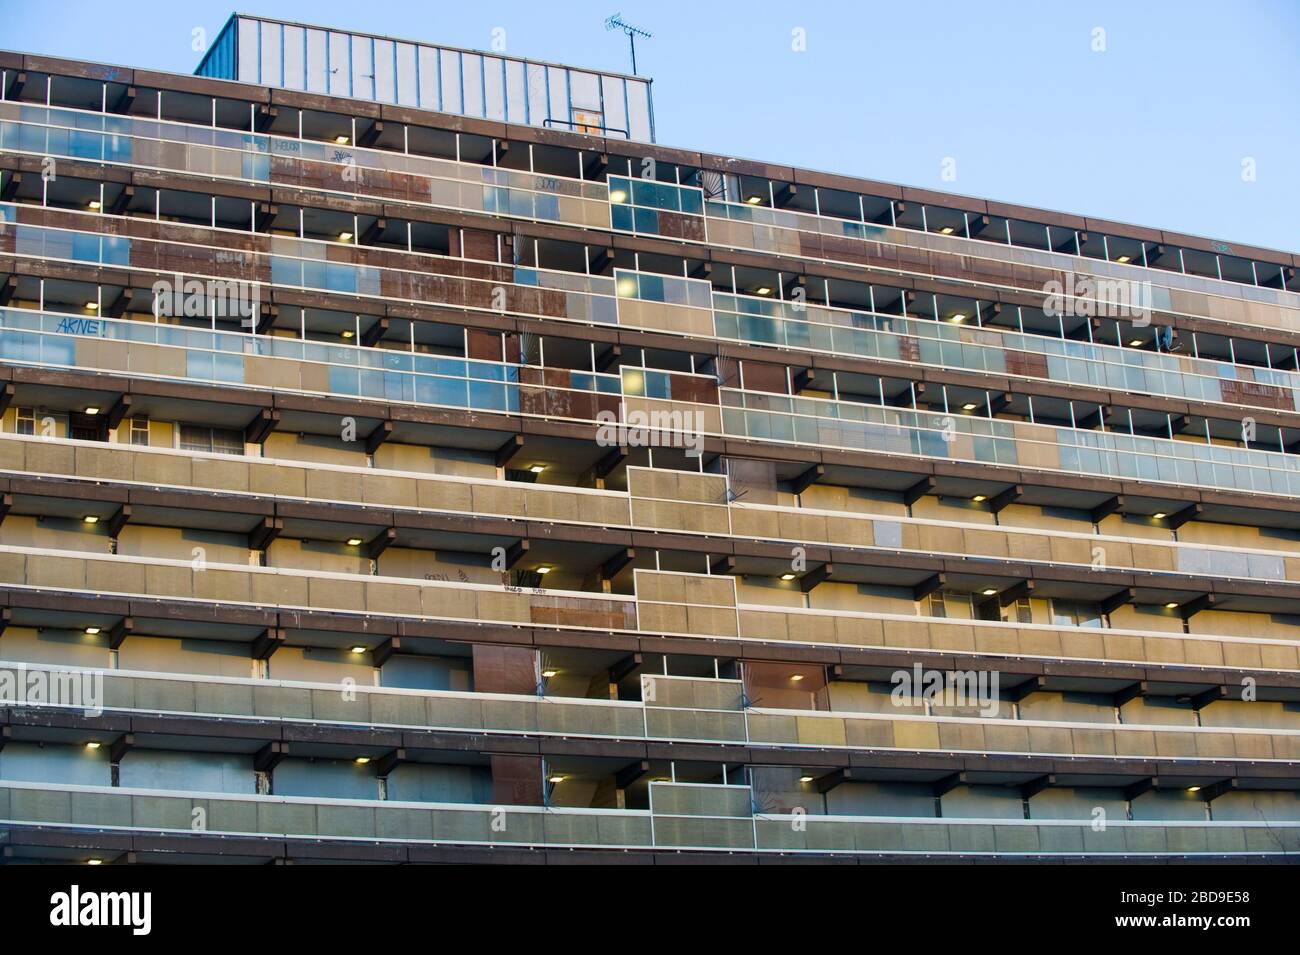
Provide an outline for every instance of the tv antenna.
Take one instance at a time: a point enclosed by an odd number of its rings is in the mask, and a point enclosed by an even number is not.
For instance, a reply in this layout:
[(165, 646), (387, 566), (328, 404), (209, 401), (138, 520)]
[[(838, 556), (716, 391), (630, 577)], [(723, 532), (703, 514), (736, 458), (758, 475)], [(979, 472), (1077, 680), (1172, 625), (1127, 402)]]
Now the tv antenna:
[(630, 45), (632, 68), (633, 75), (637, 74), (635, 50), (635, 40), (637, 36), (651, 38), (652, 34), (629, 24), (621, 19), (621, 13), (616, 13), (605, 20), (605, 27), (608, 31), (620, 29), (627, 35)]

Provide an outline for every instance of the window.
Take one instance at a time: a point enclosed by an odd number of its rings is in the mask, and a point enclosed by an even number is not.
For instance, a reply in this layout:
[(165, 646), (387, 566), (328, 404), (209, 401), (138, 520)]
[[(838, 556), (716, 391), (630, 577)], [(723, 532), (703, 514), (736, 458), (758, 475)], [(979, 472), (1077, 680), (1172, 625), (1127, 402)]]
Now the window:
[(149, 418), (137, 417), (130, 418), (129, 439), (130, 445), (144, 446), (148, 446), (150, 442), (149, 435)]
[(945, 594), (941, 591), (937, 591), (929, 595), (927, 607), (927, 615), (931, 617), (944, 618), (947, 616)]
[(35, 435), (35, 409), (31, 407), (18, 407), (16, 417), (16, 433), (22, 435)]
[(1016, 600), (1012, 606), (1005, 609), (1005, 615), (1004, 619), (1009, 622), (1023, 623), (1025, 624), (1032, 623), (1032, 609), (1030, 601), (1028, 597), (1023, 597)]
[(243, 455), (244, 451), (244, 434), (237, 430), (219, 429), (188, 425), (182, 425), (180, 431), (180, 446), (182, 450), (202, 452)]
[(622, 374), (623, 393), (630, 396), (672, 399), (672, 378), (670, 374), (641, 367), (624, 366), (621, 370)]
[(79, 414), (74, 412), (70, 417), (69, 424), (69, 436), (74, 440), (104, 442), (108, 441), (108, 431), (106, 419), (103, 415)]
[(1100, 608), (1092, 603), (1052, 599), (1051, 604), (1053, 625), (1062, 626), (1073, 626), (1093, 628), (1102, 628), (1102, 622)]

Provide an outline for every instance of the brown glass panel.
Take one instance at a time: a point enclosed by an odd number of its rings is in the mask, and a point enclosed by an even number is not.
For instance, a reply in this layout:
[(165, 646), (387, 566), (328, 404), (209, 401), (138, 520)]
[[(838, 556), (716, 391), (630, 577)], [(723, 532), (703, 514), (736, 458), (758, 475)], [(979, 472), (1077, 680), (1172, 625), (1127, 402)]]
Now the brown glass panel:
[(921, 353), (920, 340), (913, 336), (900, 336), (898, 340), (899, 350), (899, 355), (902, 360), (913, 362), (921, 362)]
[(475, 329), (467, 329), (466, 340), (467, 354), (470, 359), (493, 361), (500, 361), (502, 357), (502, 341), (499, 333)]
[(544, 804), (542, 772), (542, 761), (540, 757), (517, 755), (494, 755), (490, 755), (493, 789), (493, 802), (504, 805), (540, 806)]
[(449, 261), (442, 266), (448, 273), (491, 284), (509, 284), (513, 282), (514, 273), (512, 266), (500, 265), (487, 262), (465, 261)]
[(520, 413), (528, 415), (546, 415), (548, 411), (547, 395), (544, 389), (525, 385), (521, 385), (519, 389), (519, 401)]
[(716, 362), (717, 372), (721, 387), (730, 388), (736, 388), (740, 387), (739, 368), (739, 362), (735, 359), (727, 357), (719, 357)]
[(823, 236), (821, 240), (824, 253), (824, 258), (861, 264), (865, 264), (868, 260), (868, 254), (862, 241), (831, 236)]
[(658, 216), (658, 234), (664, 237), (701, 241), (705, 239), (704, 221), (701, 217), (665, 211), (659, 211)]
[(818, 259), (832, 257), (831, 253), (827, 251), (824, 241), (824, 237), (819, 234), (810, 232), (798, 232), (792, 234), (797, 240), (799, 254), (805, 257)]
[(630, 604), (619, 602), (587, 601), (580, 598), (547, 598), (544, 603), (535, 603), (531, 608), (531, 622), (537, 624), (580, 627), (599, 630), (604, 629), (634, 630), (634, 622)]
[(1255, 382), (1227, 379), (1220, 379), (1221, 396), (1225, 402), (1287, 410), (1295, 410), (1286, 391), (1279, 387)]
[(510, 286), (506, 288), (506, 294), (507, 306), (510, 311), (526, 314), (538, 314), (541, 306), (541, 291), (534, 288)]
[(538, 389), (520, 388), (520, 409), (528, 413), (544, 415), (549, 417), (593, 420), (596, 413), (595, 396), (589, 393), (548, 389)]
[(1006, 369), (1008, 374), (1046, 379), (1049, 377), (1047, 359), (1045, 355), (1008, 350), (1005, 353)]
[(618, 416), (622, 402), (621, 396), (612, 394), (599, 393), (594, 396), (594, 401), (593, 406), (596, 413), (605, 412)]
[(491, 232), (469, 229), (464, 229), (463, 234), (463, 255), (467, 258), (493, 262), (498, 262), (497, 234)]
[(682, 375), (671, 375), (671, 394), (674, 400), (713, 404), (718, 404), (718, 386), (715, 379), (705, 377)]
[(537, 664), (538, 652), (528, 647), (498, 646), (474, 644), (472, 655), (475, 692), (534, 695), (537, 690), (538, 675)]
[(788, 381), (785, 366), (753, 361), (744, 361), (742, 377), (745, 389), (777, 393), (788, 393)]
[(539, 289), (539, 305), (534, 314), (553, 317), (568, 317), (568, 293), (561, 290)]

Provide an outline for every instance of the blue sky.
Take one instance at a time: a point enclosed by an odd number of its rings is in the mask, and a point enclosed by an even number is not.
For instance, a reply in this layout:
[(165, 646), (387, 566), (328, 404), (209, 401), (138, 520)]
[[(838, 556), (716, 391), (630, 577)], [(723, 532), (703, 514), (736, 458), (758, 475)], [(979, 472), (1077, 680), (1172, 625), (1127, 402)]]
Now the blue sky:
[[(1300, 3), (1290, 0), (1095, 2), (1049, 3), (1012, 0), (875, 2), (639, 2), (635, 0), (480, 3), (240, 0), (244, 12), (477, 48), (489, 48), (493, 27), (505, 28), (509, 54), (623, 71), (628, 69), (626, 39), (603, 28), (603, 18), (617, 11), (655, 36), (637, 45), (640, 72), (654, 77), (657, 138), (665, 144), (784, 163), (1193, 233), (1229, 241), (1298, 251), (1300, 138), (1293, 97), (1300, 83)], [(232, 11), (231, 0), (95, 0), (91, 2), (0, 0), (0, 47), (190, 73), (200, 57), (190, 48), (191, 29), (203, 26), (211, 39)], [(943, 159), (955, 159), (956, 181), (942, 179)], [(791, 50), (795, 27), (806, 34), (806, 51)], [(1257, 178), (1243, 182), (1242, 162), (1252, 158)], [(1105, 30), (1105, 51), (1093, 51), (1095, 28)]]

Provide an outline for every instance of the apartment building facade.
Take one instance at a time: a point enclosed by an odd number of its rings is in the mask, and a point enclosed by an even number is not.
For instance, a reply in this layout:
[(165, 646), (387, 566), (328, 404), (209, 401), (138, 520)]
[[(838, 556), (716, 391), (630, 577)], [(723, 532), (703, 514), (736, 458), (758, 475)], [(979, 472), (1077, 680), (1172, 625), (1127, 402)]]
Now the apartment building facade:
[[(369, 37), (237, 17), (194, 77), (0, 51), (0, 835), (6, 861), (689, 861), (1110, 859), (1282, 861), (1300, 845), (1300, 264), (1294, 254), (663, 146), (653, 140), (648, 83), (454, 50)], [(534, 100), (528, 76), (566, 75)]]

